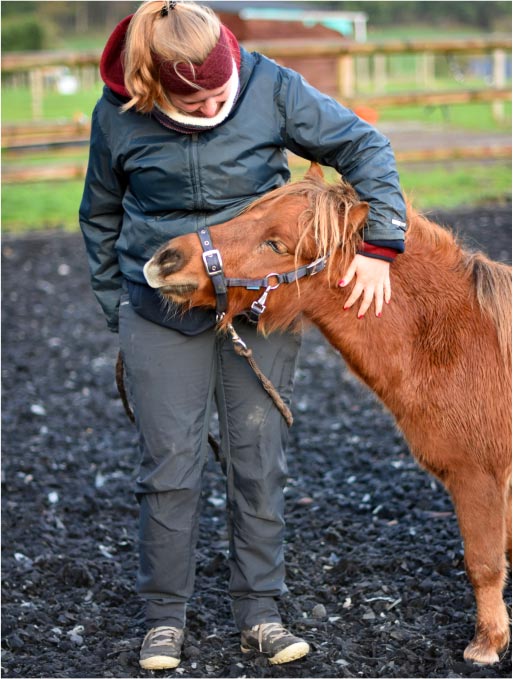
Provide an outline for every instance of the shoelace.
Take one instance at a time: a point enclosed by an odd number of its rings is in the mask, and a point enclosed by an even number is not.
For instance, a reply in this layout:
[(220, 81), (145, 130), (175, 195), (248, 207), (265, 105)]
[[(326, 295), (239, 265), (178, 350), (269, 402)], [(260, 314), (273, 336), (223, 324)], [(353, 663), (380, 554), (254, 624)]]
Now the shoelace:
[(178, 629), (171, 627), (166, 627), (158, 630), (159, 631), (150, 632), (149, 647), (159, 646), (172, 646), (176, 643), (178, 634)]
[(258, 636), (259, 649), (262, 652), (263, 643), (268, 640), (270, 641), (276, 641), (287, 636), (291, 636), (289, 632), (279, 623), (266, 623), (259, 625)]

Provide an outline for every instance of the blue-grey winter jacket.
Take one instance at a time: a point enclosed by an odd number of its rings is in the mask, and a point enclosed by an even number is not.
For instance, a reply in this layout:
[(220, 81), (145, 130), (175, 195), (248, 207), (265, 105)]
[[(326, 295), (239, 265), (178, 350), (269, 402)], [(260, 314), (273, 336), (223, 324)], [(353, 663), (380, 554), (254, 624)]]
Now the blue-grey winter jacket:
[[(225, 121), (213, 129), (193, 134), (183, 134), (166, 128), (150, 115), (130, 110), (121, 114), (120, 107), (126, 100), (106, 87), (93, 113), (89, 163), (80, 210), (80, 223), (86, 245), (94, 292), (103, 309), (110, 329), (116, 331), (120, 295), (125, 286), (145, 294), (154, 294), (145, 284), (142, 268), (157, 248), (170, 238), (229, 220), (259, 196), (286, 183), (290, 178), (287, 160), (287, 150), (326, 166), (332, 166), (352, 184), (362, 199), (370, 203), (370, 211), (364, 238), (403, 251), (406, 214), (393, 154), (388, 141), (382, 134), (331, 98), (314, 89), (297, 73), (281, 66), (259, 54), (241, 50), (240, 92), (233, 110)], [(191, 325), (201, 329), (197, 314)], [(189, 321), (176, 319), (178, 326)]]

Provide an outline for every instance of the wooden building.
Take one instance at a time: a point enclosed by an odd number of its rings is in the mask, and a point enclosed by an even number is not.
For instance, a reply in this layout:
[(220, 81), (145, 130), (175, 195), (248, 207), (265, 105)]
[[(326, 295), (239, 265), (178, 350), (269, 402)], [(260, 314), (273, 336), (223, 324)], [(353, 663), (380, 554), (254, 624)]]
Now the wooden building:
[[(367, 15), (361, 12), (326, 11), (311, 7), (316, 3), (287, 2), (205, 2), (217, 13), (221, 20), (241, 42), (251, 42), (280, 41), (284, 43), (315, 42), (345, 43), (349, 41), (365, 42), (366, 38), (366, 29)], [(302, 74), (306, 80), (320, 90), (332, 96), (337, 96), (339, 89), (339, 75), (337, 58), (332, 57), (284, 57), (279, 60), (280, 64), (291, 68)]]

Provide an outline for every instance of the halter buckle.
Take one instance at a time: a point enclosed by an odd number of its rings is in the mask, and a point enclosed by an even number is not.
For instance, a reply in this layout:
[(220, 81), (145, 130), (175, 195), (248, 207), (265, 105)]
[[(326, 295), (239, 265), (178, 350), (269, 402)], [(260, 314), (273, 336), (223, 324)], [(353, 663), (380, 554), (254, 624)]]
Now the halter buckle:
[(203, 261), (208, 275), (211, 277), (219, 274), (223, 274), (223, 267), (222, 260), (220, 252), (216, 249), (212, 249), (204, 252), (202, 254)]

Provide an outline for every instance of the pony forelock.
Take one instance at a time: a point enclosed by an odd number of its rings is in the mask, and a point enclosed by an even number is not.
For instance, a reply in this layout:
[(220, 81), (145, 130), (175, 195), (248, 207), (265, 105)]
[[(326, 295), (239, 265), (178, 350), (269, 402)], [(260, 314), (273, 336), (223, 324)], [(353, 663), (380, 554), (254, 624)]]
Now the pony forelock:
[(248, 207), (247, 211), (273, 200), (282, 199), (288, 196), (299, 196), (305, 198), (306, 206), (298, 220), (299, 239), (295, 251), (296, 266), (308, 250), (308, 259), (312, 256), (312, 241), (316, 249), (313, 255), (315, 259), (330, 255), (328, 265), (328, 278), (334, 261), (334, 255), (340, 247), (345, 259), (353, 256), (362, 240), (362, 233), (354, 232), (349, 228), (349, 209), (360, 202), (357, 194), (351, 185), (342, 180), (335, 183), (327, 183), (321, 177), (307, 175), (303, 179), (280, 187), (258, 199)]

